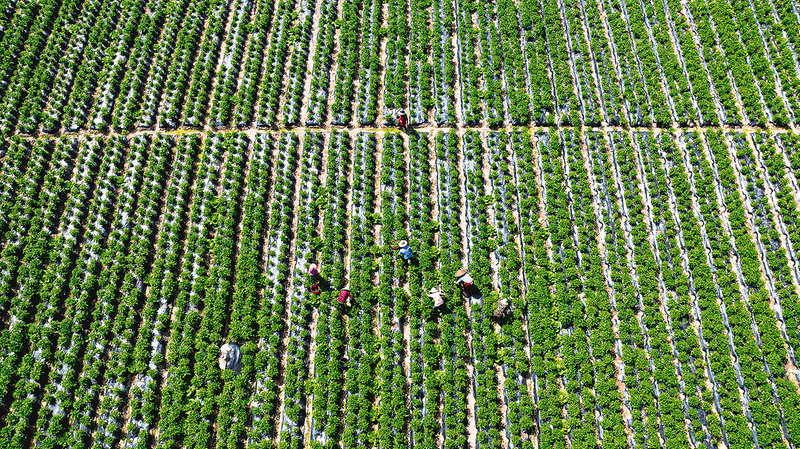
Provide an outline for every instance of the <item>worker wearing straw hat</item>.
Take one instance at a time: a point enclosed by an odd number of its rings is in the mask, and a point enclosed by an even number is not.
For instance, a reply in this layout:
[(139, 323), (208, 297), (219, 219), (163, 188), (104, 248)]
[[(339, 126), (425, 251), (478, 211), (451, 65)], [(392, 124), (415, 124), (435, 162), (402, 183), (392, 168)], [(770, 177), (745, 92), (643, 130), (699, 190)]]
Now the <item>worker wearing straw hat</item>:
[(408, 119), (406, 113), (404, 109), (399, 109), (398, 111), (397, 122), (400, 129), (406, 130), (408, 126)]
[(402, 240), (398, 242), (398, 246), (397, 249), (399, 250), (399, 254), (406, 260), (408, 260), (412, 258), (413, 254), (411, 249), (406, 240)]
[(459, 269), (455, 274), (455, 281), (456, 285), (461, 286), (459, 287), (466, 288), (472, 286), (474, 282), (473, 278), (469, 275), (467, 271), (463, 269)]
[(442, 298), (442, 294), (443, 292), (439, 289), (435, 287), (434, 287), (430, 289), (430, 291), (426, 295), (434, 300), (434, 308), (438, 307), (444, 304), (444, 299)]

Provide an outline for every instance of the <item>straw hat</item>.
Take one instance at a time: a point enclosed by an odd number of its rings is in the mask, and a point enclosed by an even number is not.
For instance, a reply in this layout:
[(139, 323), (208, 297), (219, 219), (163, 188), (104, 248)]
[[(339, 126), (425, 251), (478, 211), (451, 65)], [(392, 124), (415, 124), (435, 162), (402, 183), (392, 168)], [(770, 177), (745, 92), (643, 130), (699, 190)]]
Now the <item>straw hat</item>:
[(455, 273), (455, 277), (458, 278), (459, 278), (466, 274), (467, 272), (467, 270), (461, 269)]
[(402, 240), (398, 242), (398, 246), (401, 248), (408, 246), (408, 242), (406, 240)]
[(434, 295), (440, 292), (439, 291), (436, 287), (434, 287), (430, 289), (429, 294)]
[(341, 289), (344, 291), (350, 291), (349, 287), (349, 283), (346, 283), (344, 287)]
[(406, 115), (406, 111), (405, 113), (404, 109), (399, 109), (398, 112), (399, 115), (404, 116)]

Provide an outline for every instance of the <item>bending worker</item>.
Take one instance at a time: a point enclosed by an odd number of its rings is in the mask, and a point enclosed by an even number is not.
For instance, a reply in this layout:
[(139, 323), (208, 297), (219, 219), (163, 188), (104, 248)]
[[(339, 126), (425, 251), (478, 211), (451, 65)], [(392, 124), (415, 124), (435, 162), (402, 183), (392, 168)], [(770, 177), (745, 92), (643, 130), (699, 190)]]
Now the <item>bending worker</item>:
[(442, 294), (443, 292), (435, 287), (434, 286), (426, 295), (434, 300), (434, 308), (438, 307), (444, 304), (444, 299), (442, 298)]
[(467, 271), (462, 269), (455, 272), (455, 284), (463, 288), (471, 287), (474, 283), (473, 278), (469, 275)]
[(412, 258), (413, 254), (411, 249), (407, 241), (403, 240), (401, 240), (398, 244), (399, 254), (406, 260), (408, 260)]
[(340, 292), (339, 297), (338, 295), (337, 301), (342, 304), (347, 304), (345, 305), (350, 306), (350, 300), (353, 299), (353, 295), (351, 293), (349, 289), (349, 286), (345, 286)]
[(399, 127), (402, 129), (406, 129), (408, 125), (408, 120), (405, 111), (401, 108), (398, 112), (397, 122)]
[(308, 272), (311, 277), (316, 280), (319, 276), (319, 272), (317, 264), (313, 263), (309, 266), (309, 270)]

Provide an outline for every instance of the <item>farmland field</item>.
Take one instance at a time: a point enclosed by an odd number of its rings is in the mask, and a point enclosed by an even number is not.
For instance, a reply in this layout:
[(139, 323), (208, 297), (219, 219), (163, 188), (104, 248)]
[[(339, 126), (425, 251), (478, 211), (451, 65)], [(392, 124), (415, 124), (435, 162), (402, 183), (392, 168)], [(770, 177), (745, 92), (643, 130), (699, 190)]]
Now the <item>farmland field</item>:
[[(377, 449), (800, 448), (800, 1), (789, 0), (0, 0), (0, 448), (94, 449), (373, 448)], [(219, 368), (220, 347), (236, 344), (242, 357), (235, 370)], [(461, 293), (452, 275), (468, 268), (476, 286)], [(393, 249), (400, 240), (408, 240), (415, 256), (407, 263)], [(345, 284), (355, 295), (350, 308), (335, 301)], [(407, 111), (412, 130), (398, 130), (395, 110)], [(320, 294), (307, 272), (312, 262), (321, 266)], [(427, 291), (441, 287), (446, 304), (436, 309)], [(493, 316), (502, 301), (509, 303), (505, 316)]]

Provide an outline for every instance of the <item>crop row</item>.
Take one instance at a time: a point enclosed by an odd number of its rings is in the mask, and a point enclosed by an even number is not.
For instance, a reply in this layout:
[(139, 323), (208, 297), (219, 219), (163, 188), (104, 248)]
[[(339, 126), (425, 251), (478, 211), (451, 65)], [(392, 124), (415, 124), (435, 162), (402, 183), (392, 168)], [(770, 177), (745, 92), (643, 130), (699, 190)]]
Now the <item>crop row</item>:
[(398, 2), (386, 0), (343, 1), (162, 0), (70, 1), (62, 2), (19, 1), (7, 6), (0, 69), (0, 128), (3, 134), (162, 127), (270, 127), (305, 123), (310, 125), (394, 123), (394, 109), (409, 108), (411, 123), (486, 125), (566, 124), (651, 126), (738, 124), (787, 127), (800, 121), (800, 19), (793, 7), (766, 0), (664, 0), (552, 2), (495, 0), (482, 5), (471, 0)]
[[(477, 447), (677, 447), (706, 445), (790, 447), (800, 434), (797, 352), (798, 348), (797, 181), (790, 167), (798, 161), (798, 138), (793, 134), (720, 132), (585, 132), (553, 129), (533, 134), (520, 130), (421, 133), (328, 132), (220, 133), (75, 140), (9, 140), (0, 159), (0, 208), (15, 220), (3, 224), (0, 312), (8, 324), (0, 341), (0, 382), (8, 405), (0, 415), (3, 436), (14, 447), (179, 447), (302, 446), (461, 447), (473, 438)], [(216, 360), (222, 343), (238, 343), (242, 356), (237, 370), (219, 370)], [(452, 282), (452, 272), (466, 266), (477, 283), (462, 293)], [(312, 261), (321, 266), (320, 295), (313, 294), (307, 270)], [(392, 249), (398, 240), (409, 240), (415, 257), (407, 263)], [(347, 282), (355, 297), (350, 308), (335, 302), (340, 288)], [(446, 303), (436, 309), (426, 291), (441, 286)], [(506, 314), (496, 318), (494, 311), (507, 300)]]
[[(314, 249), (320, 263), (325, 268), (324, 283), (331, 287), (331, 291), (324, 294), (318, 305), (319, 315), (314, 338), (315, 350), (312, 374), (314, 379), (313, 400), (311, 407), (310, 433), (314, 441), (324, 446), (334, 444), (341, 440), (340, 418), (344, 391), (343, 387), (345, 370), (347, 339), (344, 314), (335, 306), (336, 302), (334, 297), (346, 281), (347, 243), (347, 198), (349, 191), (348, 174), (350, 170), (350, 140), (348, 134), (333, 132), (328, 143), (325, 184), (317, 186), (324, 199), (322, 217), (323, 233), (320, 237), (323, 243)], [(322, 145), (322, 134), (315, 134), (306, 137), (316, 136)]]
[[(343, 415), (340, 439), (344, 448), (355, 448), (368, 444), (373, 422), (371, 411), (375, 398), (375, 370), (377, 337), (372, 331), (375, 317), (372, 305), (376, 296), (376, 291), (373, 282), (377, 267), (373, 249), (376, 239), (374, 228), (377, 218), (373, 212), (377, 204), (378, 196), (374, 180), (377, 173), (377, 138), (372, 134), (360, 134), (352, 144), (352, 193), (349, 207), (350, 231), (348, 235), (350, 286), (359, 297), (347, 327), (348, 340), (343, 360), (330, 361), (344, 368), (343, 396), (340, 411)], [(328, 432), (328, 428), (336, 430), (337, 420), (329, 419), (325, 434), (334, 437), (335, 432)], [(325, 409), (336, 408), (330, 399)], [(337, 397), (335, 390), (329, 397)]]

